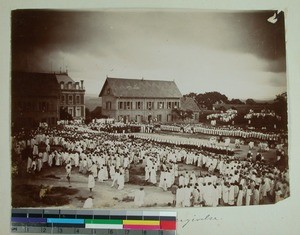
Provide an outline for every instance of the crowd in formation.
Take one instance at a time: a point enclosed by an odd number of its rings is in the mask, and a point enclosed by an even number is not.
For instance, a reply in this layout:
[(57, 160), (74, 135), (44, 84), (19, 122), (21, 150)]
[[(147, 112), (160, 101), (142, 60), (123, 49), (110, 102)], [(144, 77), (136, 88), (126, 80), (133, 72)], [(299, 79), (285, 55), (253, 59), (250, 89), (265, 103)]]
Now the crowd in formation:
[[(40, 129), (33, 131), (29, 134), (21, 133), (13, 137), (13, 148), (15, 153), (20, 156), (26, 153), (27, 163), (26, 172), (34, 174), (50, 167), (63, 167), (66, 172), (66, 177), (70, 183), (72, 179), (72, 174), (81, 174), (86, 176), (87, 190), (92, 193), (96, 186), (101, 188), (101, 184), (106, 181), (111, 183), (111, 187), (115, 187), (116, 191), (121, 190), (128, 184), (135, 183), (130, 181), (130, 175), (133, 169), (142, 168), (144, 173), (140, 176), (144, 187), (151, 186), (160, 187), (163, 192), (173, 193), (173, 205), (177, 207), (233, 205), (255, 205), (278, 201), (289, 196), (289, 186), (288, 169), (279, 169), (274, 165), (266, 163), (262, 157), (253, 157), (251, 151), (243, 158), (236, 157), (233, 151), (229, 152), (227, 148), (221, 148), (209, 144), (197, 146), (184, 143), (174, 143), (144, 136), (109, 133), (78, 125), (67, 125), (60, 130), (54, 128)], [(145, 193), (142, 188), (136, 194), (135, 204), (139, 206), (144, 206)], [(185, 166), (191, 166), (194, 170), (181, 170)], [(207, 134), (216, 134), (216, 132), (208, 132)]]
[(230, 109), (225, 112), (211, 114), (206, 116), (207, 120), (216, 120), (216, 119), (226, 123), (231, 122), (237, 115), (237, 110), (231, 109)]
[(281, 135), (277, 133), (268, 133), (250, 130), (245, 130), (241, 128), (234, 128), (233, 126), (227, 127), (214, 127), (206, 125), (201, 125), (197, 124), (199, 125), (187, 125), (183, 127), (182, 126), (168, 125), (161, 125), (161, 130), (168, 131), (178, 132), (182, 131), (183, 132), (198, 133), (207, 134), (205, 135), (223, 136), (234, 137), (244, 139), (252, 139), (250, 138), (266, 141), (275, 142), (279, 142), (281, 137)]

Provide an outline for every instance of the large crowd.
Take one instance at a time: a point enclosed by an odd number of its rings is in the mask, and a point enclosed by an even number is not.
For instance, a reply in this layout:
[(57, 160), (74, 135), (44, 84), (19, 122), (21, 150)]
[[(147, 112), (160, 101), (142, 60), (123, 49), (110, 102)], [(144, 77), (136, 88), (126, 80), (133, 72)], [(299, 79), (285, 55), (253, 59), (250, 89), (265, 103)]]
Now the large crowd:
[[(288, 169), (266, 162), (261, 154), (254, 157), (251, 151), (243, 158), (236, 157), (233, 151), (209, 144), (197, 145), (164, 141), (160, 139), (145, 136), (138, 136), (131, 134), (124, 134), (112, 133), (108, 130), (100, 131), (92, 126), (87, 127), (80, 124), (65, 125), (61, 130), (55, 128), (37, 129), (29, 133), (21, 132), (13, 137), (13, 146), (14, 153), (27, 158), (26, 171), (30, 174), (35, 174), (53, 167), (61, 167), (65, 169), (68, 181), (72, 181), (72, 175), (78, 173), (87, 177), (87, 189), (92, 193), (95, 187), (101, 188), (101, 184), (105, 181), (111, 182), (111, 187), (115, 187), (117, 191), (122, 190), (130, 183), (130, 175), (133, 168), (142, 167), (144, 173), (143, 177), (144, 185), (150, 185), (160, 187), (163, 192), (172, 192), (174, 196), (173, 205), (177, 207), (233, 205), (254, 205), (277, 202), (289, 196), (289, 179)], [(136, 192), (135, 204), (143, 207), (145, 194), (142, 188)], [(278, 151), (277, 162), (286, 157), (284, 151)], [(182, 166), (194, 166), (193, 170), (181, 170)]]

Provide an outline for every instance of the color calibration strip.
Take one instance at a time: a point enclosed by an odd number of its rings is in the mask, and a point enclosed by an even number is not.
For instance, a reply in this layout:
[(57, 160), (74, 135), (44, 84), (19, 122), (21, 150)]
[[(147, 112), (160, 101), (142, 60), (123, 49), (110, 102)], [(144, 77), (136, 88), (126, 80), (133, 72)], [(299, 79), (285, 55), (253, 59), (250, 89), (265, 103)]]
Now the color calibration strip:
[(176, 212), (170, 211), (144, 211), (96, 210), (66, 210), (44, 209), (12, 209), (11, 222), (11, 231), (17, 233), (40, 233), (63, 234), (96, 234), (113, 235), (117, 234), (144, 235), (176, 235)]

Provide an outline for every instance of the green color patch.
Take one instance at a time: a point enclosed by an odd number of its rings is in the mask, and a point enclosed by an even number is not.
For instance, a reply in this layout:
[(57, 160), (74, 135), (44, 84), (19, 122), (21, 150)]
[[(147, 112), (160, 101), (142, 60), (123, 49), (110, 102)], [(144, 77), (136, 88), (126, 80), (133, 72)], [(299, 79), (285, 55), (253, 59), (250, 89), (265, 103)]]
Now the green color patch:
[(88, 224), (123, 224), (123, 220), (107, 219), (85, 219), (85, 223)]

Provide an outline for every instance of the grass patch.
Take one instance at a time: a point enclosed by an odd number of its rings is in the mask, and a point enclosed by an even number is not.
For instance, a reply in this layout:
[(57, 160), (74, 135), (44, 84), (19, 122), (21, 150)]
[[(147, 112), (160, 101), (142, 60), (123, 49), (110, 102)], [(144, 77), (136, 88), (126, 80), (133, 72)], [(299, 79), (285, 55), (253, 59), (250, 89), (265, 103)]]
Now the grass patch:
[(70, 199), (67, 195), (74, 195), (79, 191), (76, 189), (72, 189), (64, 187), (55, 187), (51, 188), (50, 192), (47, 192), (43, 198), (40, 198), (39, 194), (40, 192), (41, 186), (24, 184), (25, 185), (19, 185), (13, 186), (12, 191), (12, 207), (33, 207), (56, 206), (61, 206), (70, 204)]

